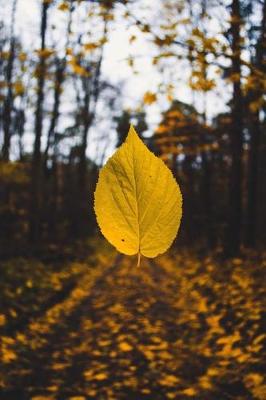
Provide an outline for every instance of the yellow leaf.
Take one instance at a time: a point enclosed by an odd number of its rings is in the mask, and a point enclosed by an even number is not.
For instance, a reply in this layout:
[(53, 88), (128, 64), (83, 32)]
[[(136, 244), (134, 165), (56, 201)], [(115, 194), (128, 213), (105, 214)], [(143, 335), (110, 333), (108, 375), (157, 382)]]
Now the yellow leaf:
[(36, 50), (36, 54), (37, 53), (39, 57), (44, 58), (48, 58), (54, 54), (55, 52), (54, 50), (49, 48), (44, 48), (46, 49), (42, 49)]
[(171, 104), (173, 102), (174, 98), (172, 94), (168, 93), (167, 95), (167, 99)]
[(72, 49), (68, 47), (66, 50), (66, 54), (69, 55), (73, 55), (73, 50)]
[(127, 60), (127, 62), (130, 67), (134, 67), (134, 59), (131, 57), (130, 56)]
[(85, 43), (83, 46), (86, 51), (92, 51), (98, 48), (99, 46), (99, 44), (97, 43), (92, 42), (87, 42), (89, 43)]
[(107, 379), (107, 377), (108, 377), (106, 373), (102, 372), (103, 373), (99, 373), (94, 376), (94, 380), (95, 379), (99, 381), (101, 381)]
[(195, 389), (193, 388), (188, 388), (184, 390), (183, 391), (182, 393), (188, 396), (195, 396), (197, 393)]
[(6, 322), (6, 316), (4, 314), (0, 314), (0, 326), (4, 326)]
[(129, 42), (132, 43), (137, 39), (135, 35), (131, 35), (129, 39)]
[(87, 70), (77, 63), (77, 62), (73, 57), (69, 62), (74, 73), (81, 76), (88, 77), (90, 76), (90, 74)]
[(125, 342), (121, 342), (120, 344), (119, 342), (119, 349), (124, 352), (128, 352), (132, 350), (133, 348), (129, 343)]
[(177, 386), (175, 385), (180, 382), (180, 379), (175, 376), (176, 375), (172, 375), (168, 374), (170, 375), (165, 375), (164, 377), (159, 380), (160, 385), (165, 386), (169, 386), (169, 387), (173, 386)]
[(8, 59), (10, 55), (10, 52), (6, 51), (0, 51), (0, 54), (1, 58), (6, 59)]
[[(31, 400), (52, 400), (54, 399), (50, 397), (52, 396), (47, 397), (46, 395), (44, 396), (37, 396), (31, 397)], [(80, 399), (83, 400), (84, 400), (84, 398)], [(73, 400), (71, 397), (70, 400), (72, 399)], [(78, 400), (80, 400), (79, 398)]]
[(14, 90), (16, 95), (18, 96), (22, 96), (24, 93), (25, 89), (23, 83), (20, 81), (16, 81), (13, 86), (14, 86)]
[(27, 58), (27, 56), (25, 52), (21, 52), (18, 56), (18, 57), (21, 62), (25, 62)]
[(63, 11), (68, 11), (69, 9), (69, 4), (66, 4), (68, 3), (64, 1), (58, 6), (58, 10)]
[(175, 237), (179, 228), (182, 212), (182, 196), (178, 185), (170, 171), (163, 162), (147, 149), (136, 133), (135, 129), (131, 126), (125, 142), (108, 161), (100, 172), (95, 194), (95, 210), (98, 223), (104, 236), (122, 253), (129, 255), (139, 254), (152, 258), (164, 252), (169, 248)]
[(156, 103), (157, 98), (156, 94), (151, 92), (146, 92), (143, 97), (143, 100), (145, 104), (149, 105), (154, 103), (155, 101)]
[[(83, 396), (73, 396), (68, 399), (70, 400), (85, 400), (87, 399)], [(45, 399), (48, 400), (50, 399)]]

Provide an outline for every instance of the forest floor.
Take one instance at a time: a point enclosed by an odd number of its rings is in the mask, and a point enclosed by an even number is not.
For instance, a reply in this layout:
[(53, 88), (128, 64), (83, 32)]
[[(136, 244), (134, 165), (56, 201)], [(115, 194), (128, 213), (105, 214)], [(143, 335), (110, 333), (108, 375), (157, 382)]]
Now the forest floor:
[(191, 251), (170, 252), (153, 260), (143, 259), (140, 268), (136, 268), (136, 258), (119, 256), (113, 251), (101, 244), (95, 254), (80, 262), (72, 261), (61, 266), (22, 259), (7, 261), (1, 266), (0, 301), (1, 362), (0, 373), (0, 400), (84, 400), (88, 399), (105, 400), (163, 400), (167, 399), (188, 400), (266, 399), (266, 384), (264, 372), (266, 368), (265, 289), (266, 254), (256, 254), (220, 263), (211, 256), (199, 257)]

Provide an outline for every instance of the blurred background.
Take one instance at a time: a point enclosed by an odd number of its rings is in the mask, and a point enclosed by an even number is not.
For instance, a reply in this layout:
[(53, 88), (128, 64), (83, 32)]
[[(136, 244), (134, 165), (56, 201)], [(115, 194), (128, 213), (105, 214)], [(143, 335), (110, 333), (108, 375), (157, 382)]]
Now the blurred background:
[[(119, 400), (187, 400), (265, 400), (266, 387), (265, 374), (266, 347), (265, 322), (266, 211), (265, 51), (266, 41), (266, 1), (259, 0), (0, 0), (0, 351), (0, 398), (4, 400)], [(180, 186), (184, 200), (183, 217), (179, 234), (170, 251), (154, 260), (144, 259), (137, 270), (135, 258), (120, 256), (102, 237), (97, 226), (93, 208), (93, 196), (100, 168), (126, 138), (131, 122), (146, 145), (169, 166)]]
[(0, 28), (1, 32), (0, 91), (0, 140), (1, 152), (0, 175), (1, 252), (5, 255), (18, 254), (22, 251), (37, 249), (39, 245), (64, 242), (93, 235), (97, 230), (93, 209), (93, 196), (99, 168), (124, 140), (131, 121), (147, 144), (172, 170), (184, 194), (184, 215), (178, 245), (196, 243), (207, 249), (220, 247), (226, 256), (236, 255), (242, 245), (250, 247), (265, 245), (266, 202), (265, 93), (265, 2), (261, 0), (225, 1), (158, 1), (155, 5), (146, 0), (110, 1), (13, 0), (1, 2)]

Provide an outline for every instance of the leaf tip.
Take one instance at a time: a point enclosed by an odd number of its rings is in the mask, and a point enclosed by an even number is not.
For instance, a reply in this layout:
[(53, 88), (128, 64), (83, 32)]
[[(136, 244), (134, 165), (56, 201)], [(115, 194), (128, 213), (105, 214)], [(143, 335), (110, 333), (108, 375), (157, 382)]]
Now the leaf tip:
[(128, 133), (127, 138), (126, 140), (128, 141), (129, 140), (138, 137), (136, 138), (140, 139), (139, 136), (136, 131), (133, 125), (131, 123), (129, 129)]

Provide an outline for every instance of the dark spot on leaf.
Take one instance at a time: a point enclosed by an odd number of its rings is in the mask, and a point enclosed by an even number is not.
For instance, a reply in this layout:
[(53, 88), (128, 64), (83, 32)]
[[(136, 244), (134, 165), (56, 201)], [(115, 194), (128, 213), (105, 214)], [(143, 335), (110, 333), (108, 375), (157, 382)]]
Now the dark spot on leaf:
[(121, 239), (122, 242), (126, 241), (124, 240), (126, 239)]

